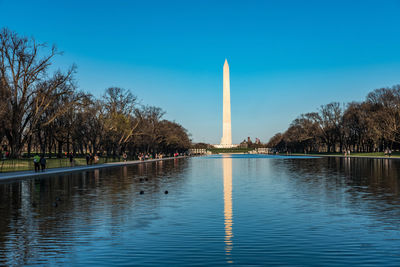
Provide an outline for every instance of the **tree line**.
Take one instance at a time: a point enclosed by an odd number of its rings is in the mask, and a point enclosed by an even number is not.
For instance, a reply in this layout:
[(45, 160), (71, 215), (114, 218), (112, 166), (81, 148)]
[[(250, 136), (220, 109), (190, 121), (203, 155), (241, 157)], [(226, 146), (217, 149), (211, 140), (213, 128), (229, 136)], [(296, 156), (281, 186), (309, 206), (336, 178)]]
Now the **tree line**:
[(268, 147), (281, 151), (306, 153), (313, 152), (341, 152), (345, 151), (362, 152), (380, 152), (389, 149), (400, 149), (400, 85), (396, 85), (390, 88), (384, 88), (376, 89), (369, 93), (364, 101), (360, 102), (352, 102), (345, 105), (335, 102), (323, 105), (315, 112), (302, 114), (293, 121), (285, 132), (275, 134), (268, 142)]
[(65, 71), (57, 70), (51, 73), (51, 69), (56, 56), (61, 54), (54, 45), (50, 47), (43, 43), (39, 43), (33, 38), (28, 38), (4, 28), (0, 32), (0, 136), (1, 148), (9, 153), (10, 157), (20, 158), (26, 151), (28, 155), (32, 152), (51, 153), (61, 156), (64, 152), (77, 154), (92, 153), (99, 153), (110, 155), (120, 155), (125, 152), (132, 155), (139, 153), (167, 153), (184, 152), (189, 148), (191, 143), (188, 132), (178, 123), (163, 119), (165, 112), (159, 107), (141, 105), (135, 95), (129, 90), (117, 87), (111, 87), (106, 89), (102, 97), (97, 98), (90, 94), (78, 89), (75, 79), (76, 69), (75, 64)]

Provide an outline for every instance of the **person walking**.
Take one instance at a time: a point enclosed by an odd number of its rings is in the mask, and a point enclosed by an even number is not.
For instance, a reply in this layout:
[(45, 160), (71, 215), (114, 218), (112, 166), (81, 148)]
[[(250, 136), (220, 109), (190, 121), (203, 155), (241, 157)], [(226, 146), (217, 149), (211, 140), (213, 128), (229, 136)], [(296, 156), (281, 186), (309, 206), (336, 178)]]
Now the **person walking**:
[(73, 155), (71, 152), (69, 156), (70, 166), (73, 167), (73, 163), (74, 163), (73, 159)]
[(44, 172), (46, 167), (46, 160), (43, 154), (42, 157), (40, 159), (40, 163), (42, 172)]
[(88, 166), (89, 164), (90, 156), (87, 152), (86, 156), (86, 160)]
[(128, 161), (127, 160), (127, 155), (124, 151), (123, 158), (124, 162)]
[(91, 152), (89, 158), (89, 165), (92, 165), (94, 161), (94, 156)]
[(38, 154), (37, 153), (34, 157), (33, 161), (34, 163), (35, 172), (41, 171), (40, 170), (40, 158)]

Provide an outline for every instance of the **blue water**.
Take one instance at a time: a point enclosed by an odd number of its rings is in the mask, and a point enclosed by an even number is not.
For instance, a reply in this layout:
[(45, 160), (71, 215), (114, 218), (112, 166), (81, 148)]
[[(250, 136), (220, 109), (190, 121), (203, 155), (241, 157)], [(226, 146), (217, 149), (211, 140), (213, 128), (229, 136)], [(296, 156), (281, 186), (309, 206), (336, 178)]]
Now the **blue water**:
[(358, 265), (367, 266), (398, 266), (400, 261), (400, 186), (399, 182), (400, 160), (386, 160), (267, 156), (249, 155), (224, 155), (173, 160), (77, 173), (67, 175), (0, 184), (0, 265), (101, 265), (154, 265), (158, 266), (199, 265), (241, 265), (344, 266)]

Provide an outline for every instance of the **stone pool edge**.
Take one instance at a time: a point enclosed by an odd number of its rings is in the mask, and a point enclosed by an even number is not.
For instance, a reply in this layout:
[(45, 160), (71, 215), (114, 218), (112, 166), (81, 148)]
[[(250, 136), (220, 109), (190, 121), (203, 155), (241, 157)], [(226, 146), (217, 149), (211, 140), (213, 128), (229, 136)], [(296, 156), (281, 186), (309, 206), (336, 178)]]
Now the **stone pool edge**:
[(120, 167), (124, 166), (140, 164), (144, 163), (161, 161), (177, 159), (183, 158), (187, 158), (189, 156), (180, 156), (176, 157), (170, 157), (159, 159), (151, 159), (143, 161), (138, 160), (123, 162), (119, 162), (105, 163), (97, 165), (82, 166), (74, 167), (56, 168), (48, 169), (44, 172), (25, 171), (2, 173), (0, 173), (0, 182), (7, 181), (20, 180), (47, 176), (59, 174), (63, 174), (75, 172), (91, 170), (105, 168)]

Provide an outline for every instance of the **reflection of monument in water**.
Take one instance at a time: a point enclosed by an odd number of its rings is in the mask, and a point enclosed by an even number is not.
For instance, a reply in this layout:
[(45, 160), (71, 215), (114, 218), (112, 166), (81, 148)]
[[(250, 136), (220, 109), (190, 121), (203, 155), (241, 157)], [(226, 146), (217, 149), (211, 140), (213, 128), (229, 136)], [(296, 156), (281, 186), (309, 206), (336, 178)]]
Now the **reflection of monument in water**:
[(221, 143), (219, 145), (215, 145), (215, 147), (220, 148), (229, 148), (236, 147), (239, 145), (233, 145), (232, 142), (231, 119), (231, 115), (230, 92), (230, 81), (229, 66), (227, 61), (226, 59), (223, 68), (223, 135), (221, 139)]
[(224, 195), (224, 220), (225, 236), (224, 240), (225, 244), (225, 253), (227, 257), (228, 263), (232, 263), (231, 255), (231, 251), (233, 246), (233, 240), (232, 242), (233, 234), (233, 219), (232, 196), (232, 158), (228, 157), (222, 158), (223, 168), (223, 173)]

